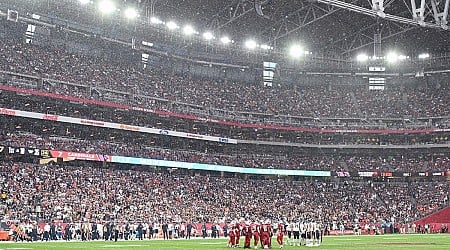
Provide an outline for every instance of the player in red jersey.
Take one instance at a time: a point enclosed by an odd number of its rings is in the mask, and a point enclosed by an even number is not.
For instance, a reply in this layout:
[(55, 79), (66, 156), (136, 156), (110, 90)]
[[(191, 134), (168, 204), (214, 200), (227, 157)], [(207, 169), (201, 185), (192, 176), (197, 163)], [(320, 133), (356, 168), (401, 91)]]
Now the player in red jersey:
[(244, 244), (244, 248), (251, 248), (251, 244), (252, 232), (251, 228), (249, 224), (248, 224), (244, 227), (243, 231), (244, 230), (245, 239)]
[(229, 233), (229, 241), (227, 245), (227, 247), (236, 247), (236, 243), (235, 232), (234, 228), (232, 228)]
[(268, 224), (263, 224), (261, 228), (261, 242), (262, 248), (266, 248), (266, 249), (270, 247), (270, 224), (266, 223)]
[(239, 223), (236, 223), (234, 227), (234, 230), (236, 242), (236, 247), (239, 247), (239, 243), (241, 234), (241, 229)]
[(260, 226), (259, 224), (255, 224), (253, 228), (254, 245), (255, 250), (256, 249), (258, 248), (258, 244), (260, 240)]
[(283, 249), (283, 242), (285, 227), (283, 223), (279, 223), (278, 225), (277, 236), (277, 241), (281, 249), (282, 247)]

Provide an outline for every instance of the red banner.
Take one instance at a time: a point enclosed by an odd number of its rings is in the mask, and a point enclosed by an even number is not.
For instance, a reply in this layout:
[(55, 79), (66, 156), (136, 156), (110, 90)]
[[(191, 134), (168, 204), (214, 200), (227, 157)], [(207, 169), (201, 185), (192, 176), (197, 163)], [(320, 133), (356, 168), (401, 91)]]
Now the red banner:
[(71, 152), (54, 150), (50, 150), (50, 153), (52, 157), (59, 158), (70, 158), (80, 160), (96, 161), (107, 162), (111, 162), (111, 158), (109, 155), (97, 154), (84, 153), (76, 152)]

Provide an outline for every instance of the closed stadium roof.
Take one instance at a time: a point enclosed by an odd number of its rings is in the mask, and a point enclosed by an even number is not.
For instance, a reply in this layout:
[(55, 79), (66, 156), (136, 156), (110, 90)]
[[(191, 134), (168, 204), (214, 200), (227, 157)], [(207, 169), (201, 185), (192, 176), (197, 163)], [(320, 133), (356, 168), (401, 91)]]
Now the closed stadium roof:
[[(362, 51), (369, 52), (373, 50), (374, 34), (379, 30), (383, 44), (383, 48), (401, 51), (406, 54), (419, 51), (423, 52), (440, 53), (450, 51), (450, 32), (443, 21), (439, 23), (435, 18), (432, 9), (431, 0), (425, 0), (424, 17), (421, 25), (417, 18), (413, 19), (413, 13), (410, 1), (398, 0), (374, 0), (370, 1), (354, 0), (293, 0), (289, 1), (273, 0), (207, 0), (114, 0), (119, 9), (124, 9), (129, 6), (136, 7), (140, 13), (142, 18), (155, 16), (167, 21), (171, 20), (181, 24), (192, 24), (199, 32), (212, 31), (217, 37), (226, 35), (234, 39), (241, 39), (252, 38), (262, 44), (268, 44), (275, 47), (285, 47), (292, 43), (302, 43), (311, 50), (340, 55), (355, 55)], [(77, 0), (58, 0), (35, 1), (27, 0), (4, 0), (0, 7), (15, 8), (77, 21), (82, 20), (95, 24), (99, 19), (98, 10), (92, 7), (98, 0), (93, 0), (81, 9)], [(373, 2), (383, 5), (384, 11), (376, 13), (371, 6)], [(444, 13), (445, 1), (436, 1), (438, 12)], [(416, 8), (420, 7), (420, 2), (418, 2)], [(411, 20), (410, 24), (404, 21)]]
[[(153, 4), (154, 13), (160, 17), (193, 23), (199, 28), (212, 30), (218, 33), (228, 34), (233, 37), (253, 38), (263, 43), (283, 45), (287, 43), (299, 41), (306, 44), (312, 51), (327, 50), (339, 53), (350, 53), (362, 49), (372, 50), (373, 36), (377, 29), (381, 31), (384, 47), (395, 48), (406, 53), (417, 50), (436, 52), (449, 51), (450, 47), (450, 31), (439, 28), (430, 28), (393, 21), (376, 16), (371, 16), (317, 1), (297, 0), (286, 1), (272, 0), (234, 0), (230, 1), (214, 0), (159, 0), (155, 1), (147, 0), (140, 3)], [(401, 17), (412, 19), (411, 6), (410, 1), (394, 0), (389, 0), (384, 2), (385, 13)], [(370, 1), (346, 0), (345, 2), (368, 9), (372, 9)], [(424, 21), (431, 23), (436, 23), (429, 11), (430, 3), (426, 0), (425, 17)]]

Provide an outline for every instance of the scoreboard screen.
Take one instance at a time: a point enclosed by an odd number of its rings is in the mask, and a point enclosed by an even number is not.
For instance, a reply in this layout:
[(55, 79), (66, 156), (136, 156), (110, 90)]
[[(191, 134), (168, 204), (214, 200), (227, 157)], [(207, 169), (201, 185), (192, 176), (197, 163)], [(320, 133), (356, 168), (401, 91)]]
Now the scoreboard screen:
[(383, 76), (385, 72), (386, 68), (383, 66), (370, 66), (369, 65), (368, 70), (371, 74), (372, 72), (371, 77), (368, 78), (369, 82), (369, 90), (384, 90), (386, 81), (386, 78), (384, 77)]

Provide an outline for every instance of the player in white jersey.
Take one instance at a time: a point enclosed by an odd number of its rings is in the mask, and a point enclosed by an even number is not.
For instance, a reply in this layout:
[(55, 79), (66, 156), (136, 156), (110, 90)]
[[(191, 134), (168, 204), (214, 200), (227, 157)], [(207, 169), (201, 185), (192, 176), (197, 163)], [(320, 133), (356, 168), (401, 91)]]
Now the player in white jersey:
[(288, 237), (286, 243), (291, 246), (292, 246), (292, 241), (291, 236), (292, 238), (293, 223), (287, 223), (286, 228), (287, 235)]
[(308, 222), (305, 224), (306, 230), (306, 246), (312, 246), (313, 240), (313, 232), (314, 234), (313, 226), (313, 222)]
[(294, 247), (296, 245), (300, 246), (300, 237), (299, 239), (300, 233), (300, 224), (299, 222), (295, 222), (294, 224), (293, 222), (293, 229), (292, 227), (293, 235), (293, 243)]
[(321, 235), (320, 224), (316, 222), (314, 222), (312, 223), (313, 235), (313, 245), (317, 245), (319, 246), (321, 242)]
[(301, 246), (301, 244), (306, 245), (306, 225), (303, 221), (300, 225), (301, 237), (300, 244)]

